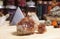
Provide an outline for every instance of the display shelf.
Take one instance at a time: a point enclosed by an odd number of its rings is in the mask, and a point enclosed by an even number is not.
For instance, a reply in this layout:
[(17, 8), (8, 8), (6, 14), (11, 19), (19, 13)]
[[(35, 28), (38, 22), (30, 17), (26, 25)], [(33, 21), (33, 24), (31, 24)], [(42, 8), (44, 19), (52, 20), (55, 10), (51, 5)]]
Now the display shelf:
[(55, 20), (60, 21), (60, 17), (58, 17), (46, 16), (47, 21), (48, 20), (52, 20), (57, 19)]
[(12, 5), (7, 5), (6, 8), (9, 9), (16, 9), (16, 6)]
[(0, 4), (0, 9), (4, 9), (5, 7), (1, 5)]

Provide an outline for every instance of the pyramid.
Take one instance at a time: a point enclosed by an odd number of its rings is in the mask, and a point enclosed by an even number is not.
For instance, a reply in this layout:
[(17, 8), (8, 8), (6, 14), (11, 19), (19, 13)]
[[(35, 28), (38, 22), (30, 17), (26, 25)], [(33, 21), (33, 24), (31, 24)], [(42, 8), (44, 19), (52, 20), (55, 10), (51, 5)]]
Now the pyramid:
[(29, 11), (28, 15), (31, 16), (31, 17), (35, 22), (36, 23), (40, 21), (36, 14), (33, 12), (30, 13)]
[(24, 16), (20, 8), (18, 7), (14, 16), (12, 20), (11, 25), (15, 25), (19, 22), (21, 21), (22, 18), (23, 20)]

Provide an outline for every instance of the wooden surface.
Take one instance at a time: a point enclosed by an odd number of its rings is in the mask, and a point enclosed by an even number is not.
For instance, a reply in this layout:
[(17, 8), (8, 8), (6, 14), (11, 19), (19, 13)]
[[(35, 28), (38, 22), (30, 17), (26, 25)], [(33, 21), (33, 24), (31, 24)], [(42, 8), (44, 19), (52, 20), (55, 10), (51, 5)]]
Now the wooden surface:
[(46, 19), (52, 20), (55, 19), (58, 21), (60, 21), (60, 17), (56, 17), (46, 16)]
[(9, 26), (8, 22), (7, 24), (6, 22), (5, 24), (0, 26), (0, 39), (60, 39), (60, 28), (56, 28), (56, 29), (51, 26), (47, 26), (46, 29), (47, 29), (45, 33), (43, 34), (34, 34), (21, 36), (22, 35), (19, 36), (17, 35), (16, 30), (16, 26)]

